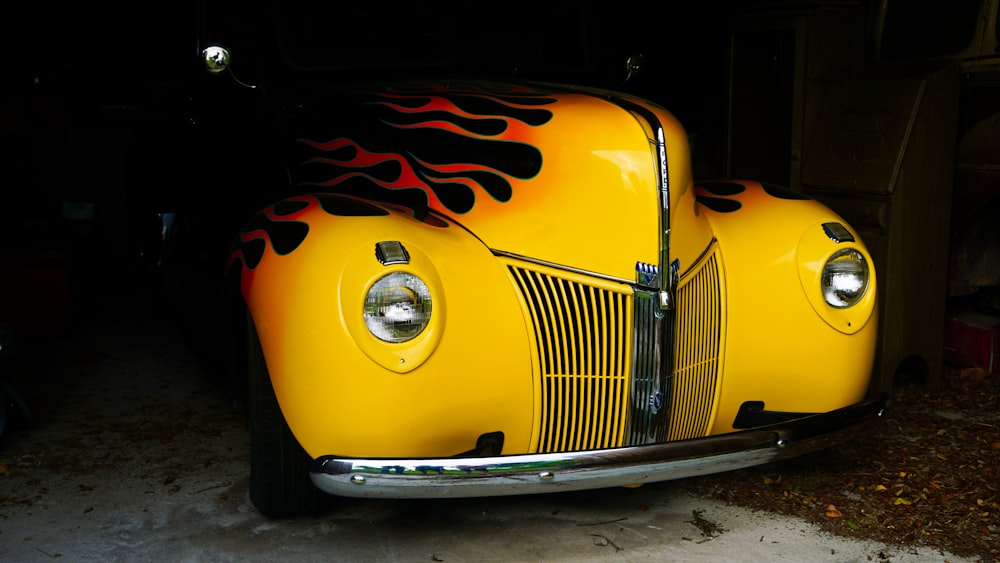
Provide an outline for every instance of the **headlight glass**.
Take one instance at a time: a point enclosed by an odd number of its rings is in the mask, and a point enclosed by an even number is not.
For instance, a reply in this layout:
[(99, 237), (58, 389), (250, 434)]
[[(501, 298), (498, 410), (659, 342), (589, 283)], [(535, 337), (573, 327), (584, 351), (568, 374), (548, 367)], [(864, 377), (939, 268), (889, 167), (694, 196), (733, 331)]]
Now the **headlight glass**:
[(825, 301), (831, 306), (837, 308), (846, 308), (857, 304), (865, 294), (869, 281), (869, 266), (864, 256), (855, 249), (845, 249), (837, 252), (828, 260), (823, 269), (821, 280), (822, 290)]
[(428, 287), (418, 276), (404, 272), (394, 272), (379, 279), (369, 290), (365, 300), (364, 317), (367, 327), (371, 334), (383, 341), (394, 343), (405, 342), (414, 338), (422, 332), (430, 320), (432, 311), (432, 301)]

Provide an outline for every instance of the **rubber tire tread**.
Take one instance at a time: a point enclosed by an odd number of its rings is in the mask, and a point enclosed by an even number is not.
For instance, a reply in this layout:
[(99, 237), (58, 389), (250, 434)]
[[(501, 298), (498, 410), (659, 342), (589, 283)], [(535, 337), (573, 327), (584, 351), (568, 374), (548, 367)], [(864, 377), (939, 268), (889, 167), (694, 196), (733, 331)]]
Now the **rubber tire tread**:
[(251, 500), (259, 512), (270, 518), (286, 518), (314, 515), (328, 510), (334, 504), (334, 497), (318, 490), (313, 484), (309, 476), (309, 468), (312, 460), (295, 438), (287, 424), (277, 401), (259, 339), (252, 319), (248, 312), (247, 331), (247, 343), (248, 401), (251, 447), (249, 494)]

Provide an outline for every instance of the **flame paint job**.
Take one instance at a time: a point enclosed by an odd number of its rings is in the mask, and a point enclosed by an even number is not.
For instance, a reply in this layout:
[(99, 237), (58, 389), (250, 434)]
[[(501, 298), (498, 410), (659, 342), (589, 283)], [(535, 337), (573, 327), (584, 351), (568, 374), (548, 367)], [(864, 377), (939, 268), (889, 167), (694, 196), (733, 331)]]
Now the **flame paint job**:
[[(354, 97), (348, 111), (342, 99), (296, 117), (293, 129), (299, 139), (291, 160), (294, 181), (300, 185), (423, 210), (429, 209), (456, 219), (491, 248), (624, 279), (632, 279), (636, 260), (657, 263), (659, 207), (650, 127), (603, 92), (536, 85), (530, 87), (460, 81), (446, 88), (433, 84), (370, 90)], [(674, 118), (661, 109), (653, 107), (667, 129), (670, 157), (683, 161), (688, 158), (686, 134)], [(699, 253), (712, 237), (703, 226), (691, 234)], [(690, 185), (690, 177), (671, 177), (678, 199)], [(627, 252), (604, 234), (610, 232), (631, 243)], [(690, 173), (687, 166), (678, 166), (678, 173)]]
[[(292, 117), (289, 129), (298, 136), (290, 158), (293, 181), (302, 189), (349, 195), (359, 200), (346, 213), (363, 212), (363, 200), (410, 210), (413, 216), (429, 221), (435, 212), (456, 219), (491, 248), (620, 279), (633, 279), (635, 262), (658, 263), (659, 199), (656, 182), (655, 133), (648, 122), (621, 107), (639, 103), (658, 119), (665, 131), (673, 227), (681, 235), (672, 242), (672, 255), (684, 266), (691, 266), (714, 236), (698, 214), (688, 165), (669, 167), (669, 161), (686, 163), (690, 158), (686, 135), (679, 123), (664, 109), (630, 98), (617, 101), (604, 92), (463, 82), (447, 88), (436, 85), (395, 87), (330, 99), (319, 108)], [(276, 208), (264, 212), (249, 224), (230, 263), (243, 263), (243, 278), (266, 248), (288, 253), (262, 233), (270, 229), (276, 237), (295, 239), (292, 213)]]
[[(485, 195), (500, 203), (508, 203), (513, 195), (511, 181), (532, 179), (540, 172), (543, 152), (537, 147), (521, 140), (529, 137), (530, 128), (543, 126), (553, 118), (552, 111), (538, 107), (557, 103), (557, 98), (526, 90), (513, 90), (502, 96), (469, 89), (432, 87), (429, 91), (409, 94), (394, 91), (379, 93), (359, 106), (368, 119), (361, 127), (342, 129), (343, 136), (324, 142), (302, 138), (301, 143), (317, 151), (318, 155), (304, 160), (301, 183), (366, 196), (381, 190), (384, 199), (410, 201), (453, 214), (463, 214), (471, 211), (478, 196)], [(411, 191), (406, 195), (400, 195), (400, 191)]]
[[(382, 217), (390, 214), (388, 209), (363, 200), (331, 194), (313, 194), (280, 201), (255, 214), (245, 225), (236, 239), (226, 267), (231, 276), (235, 276), (236, 282), (245, 296), (250, 289), (245, 285), (251, 283), (253, 273), (269, 248), (278, 256), (290, 254), (300, 246), (309, 234), (309, 222), (303, 218), (318, 208), (328, 215), (346, 217)], [(429, 225), (442, 228), (448, 227), (448, 223), (434, 216), (422, 216), (420, 220)]]
[[(738, 198), (733, 197), (744, 193), (748, 190), (742, 183), (731, 181), (718, 181), (714, 182), (697, 182), (696, 187), (696, 198), (699, 204), (713, 211), (720, 213), (729, 213), (738, 211), (743, 207)], [(799, 200), (810, 200), (810, 197), (800, 192), (795, 192), (786, 188), (770, 184), (763, 183), (759, 185), (763, 193), (778, 199)]]

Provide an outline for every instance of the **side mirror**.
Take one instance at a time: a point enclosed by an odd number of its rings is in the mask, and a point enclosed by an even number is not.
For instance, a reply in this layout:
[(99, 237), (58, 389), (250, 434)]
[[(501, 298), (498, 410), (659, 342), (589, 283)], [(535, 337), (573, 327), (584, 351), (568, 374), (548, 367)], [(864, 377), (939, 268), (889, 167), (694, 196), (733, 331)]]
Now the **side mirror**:
[(207, 71), (213, 74), (218, 74), (227, 70), (231, 62), (231, 52), (224, 47), (216, 45), (211, 45), (202, 50), (203, 63)]
[(229, 49), (218, 45), (210, 45), (202, 50), (202, 61), (205, 68), (209, 73), (216, 74), (220, 74), (228, 70), (234, 81), (244, 87), (253, 89), (257, 86), (245, 83), (239, 80), (231, 70), (232, 59), (232, 55)]

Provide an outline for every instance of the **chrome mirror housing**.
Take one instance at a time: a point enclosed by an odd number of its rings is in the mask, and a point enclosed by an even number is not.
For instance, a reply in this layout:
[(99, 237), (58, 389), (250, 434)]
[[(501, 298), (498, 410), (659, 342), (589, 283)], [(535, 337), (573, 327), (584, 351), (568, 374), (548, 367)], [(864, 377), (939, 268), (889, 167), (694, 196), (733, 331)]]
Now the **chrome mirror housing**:
[(228, 70), (230, 75), (236, 83), (244, 87), (253, 89), (257, 86), (245, 83), (235, 76), (231, 69), (232, 58), (232, 54), (230, 50), (219, 45), (210, 45), (202, 50), (202, 61), (204, 66), (207, 71), (213, 74), (220, 74)]
[(216, 45), (211, 45), (202, 50), (203, 63), (207, 71), (214, 74), (221, 73), (228, 69), (231, 62), (231, 52), (224, 47)]

